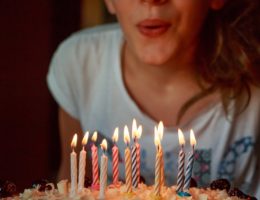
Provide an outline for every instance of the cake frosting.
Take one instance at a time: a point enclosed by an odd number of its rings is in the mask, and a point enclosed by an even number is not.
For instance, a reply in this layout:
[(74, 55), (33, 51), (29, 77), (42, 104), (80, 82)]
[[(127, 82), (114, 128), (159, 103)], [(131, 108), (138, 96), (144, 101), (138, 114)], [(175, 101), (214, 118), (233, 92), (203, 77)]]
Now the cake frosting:
[[(117, 186), (111, 185), (106, 188), (105, 195), (105, 200), (182, 200), (180, 199), (187, 200), (240, 200), (241, 198), (234, 196), (229, 196), (226, 190), (213, 190), (209, 188), (197, 188), (193, 187), (188, 190), (191, 196), (187, 197), (181, 197), (177, 195), (175, 186), (169, 187), (165, 186), (161, 188), (161, 197), (154, 196), (154, 186), (148, 186), (144, 184), (139, 184), (137, 189), (133, 189), (132, 193), (126, 193), (126, 187), (123, 183)], [(99, 195), (99, 190), (93, 190), (90, 188), (84, 188), (81, 193), (74, 197), (70, 197), (69, 188), (68, 182), (64, 180), (58, 183), (56, 189), (53, 183), (48, 184), (50, 189), (43, 191), (39, 191), (39, 188), (29, 189), (25, 189), (23, 193), (12, 199), (33, 200), (57, 200), (61, 199), (68, 200), (97, 200)]]

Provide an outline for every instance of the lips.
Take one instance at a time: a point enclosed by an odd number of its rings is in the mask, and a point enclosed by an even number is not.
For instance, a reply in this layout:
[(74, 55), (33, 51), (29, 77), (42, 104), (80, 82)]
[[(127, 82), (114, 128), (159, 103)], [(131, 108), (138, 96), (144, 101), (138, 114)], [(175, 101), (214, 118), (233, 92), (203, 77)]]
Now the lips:
[(148, 20), (144, 20), (137, 24), (137, 27), (140, 33), (145, 36), (148, 37), (158, 37), (164, 34), (170, 28), (171, 24), (171, 23), (168, 22), (160, 19), (146, 19)]

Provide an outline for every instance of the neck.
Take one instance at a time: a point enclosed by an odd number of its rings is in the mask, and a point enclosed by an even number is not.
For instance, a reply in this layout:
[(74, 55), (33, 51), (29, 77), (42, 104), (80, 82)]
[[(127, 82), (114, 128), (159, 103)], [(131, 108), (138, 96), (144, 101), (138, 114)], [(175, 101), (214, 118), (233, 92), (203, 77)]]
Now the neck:
[[(127, 80), (127, 76), (133, 79), (142, 79), (142, 82), (149, 84), (151, 86), (163, 88), (167, 89), (171, 88), (172, 85), (176, 85), (176, 82), (182, 81), (181, 82), (189, 80), (196, 81), (195, 74), (194, 70), (196, 65), (191, 57), (192, 56), (186, 56), (187, 59), (175, 59), (173, 58), (166, 62), (161, 65), (155, 65), (149, 64), (142, 62), (124, 45), (123, 54), (123, 62), (122, 60), (123, 67), (123, 73), (126, 80)], [(193, 53), (189, 52), (189, 55), (193, 55)], [(194, 50), (189, 50), (192, 51)]]

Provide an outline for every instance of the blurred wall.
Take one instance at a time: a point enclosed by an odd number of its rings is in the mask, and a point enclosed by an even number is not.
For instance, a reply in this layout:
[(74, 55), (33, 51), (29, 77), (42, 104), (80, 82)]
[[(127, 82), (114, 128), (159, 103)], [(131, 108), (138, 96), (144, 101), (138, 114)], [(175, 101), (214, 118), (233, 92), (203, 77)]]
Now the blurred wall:
[(0, 99), (0, 179), (14, 181), (20, 191), (30, 186), (32, 181), (43, 178), (51, 180), (54, 180), (58, 168), (59, 160), (59, 139), (57, 121), (57, 106), (51, 96), (47, 88), (46, 81), (46, 76), (50, 60), (53, 53), (59, 43), (70, 34), (80, 28), (80, 1), (74, 0), (29, 0), (25, 1), (5, 0), (0, 0), (0, 7)]

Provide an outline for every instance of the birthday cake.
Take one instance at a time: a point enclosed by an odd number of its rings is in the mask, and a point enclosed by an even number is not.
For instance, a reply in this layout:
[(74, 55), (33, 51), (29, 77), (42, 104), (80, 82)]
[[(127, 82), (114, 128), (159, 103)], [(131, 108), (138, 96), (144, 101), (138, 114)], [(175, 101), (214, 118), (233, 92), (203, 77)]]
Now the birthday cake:
[[(239, 200), (244, 199), (251, 200), (255, 200), (256, 198), (245, 194), (237, 188), (230, 189), (230, 185), (228, 181), (224, 179), (220, 179), (212, 182), (208, 188), (191, 187), (188, 192), (189, 192), (190, 196), (181, 195), (176, 192), (176, 186), (169, 187), (163, 186), (161, 189), (160, 197), (154, 196), (154, 186), (148, 186), (142, 183), (138, 185), (137, 189), (133, 189), (131, 193), (127, 193), (127, 189), (125, 184), (120, 184), (116, 186), (111, 185), (106, 188), (105, 195), (104, 199), (109, 200), (174, 200), (182, 199), (193, 200)], [(61, 180), (56, 187), (53, 183), (49, 183), (46, 181), (41, 181), (37, 183), (34, 183), (32, 188), (23, 190), (25, 191), (18, 195), (12, 197), (10, 192), (9, 197), (0, 195), (1, 199), (3, 198), (7, 200), (10, 199), (19, 200), (56, 200), (65, 199), (70, 200), (74, 199), (85, 200), (95, 200), (99, 199), (99, 190), (92, 189), (91, 187), (86, 187), (79, 193), (73, 197), (70, 196), (70, 183), (66, 180)], [(8, 187), (7, 185), (6, 189), (15, 189), (12, 187)], [(7, 191), (2, 190), (0, 192), (7, 192), (4, 194), (8, 194)]]

